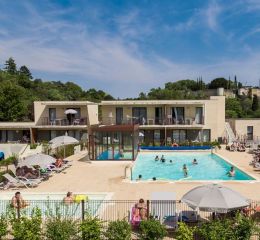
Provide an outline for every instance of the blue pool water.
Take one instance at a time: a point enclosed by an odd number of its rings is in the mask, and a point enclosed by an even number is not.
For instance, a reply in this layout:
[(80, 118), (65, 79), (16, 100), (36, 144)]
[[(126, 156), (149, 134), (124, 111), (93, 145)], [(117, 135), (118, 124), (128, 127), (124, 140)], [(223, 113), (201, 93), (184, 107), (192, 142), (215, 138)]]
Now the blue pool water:
[[(114, 159), (117, 160), (132, 159), (132, 152), (125, 152), (123, 153), (123, 157), (120, 156), (119, 151), (114, 151)], [(107, 160), (112, 159), (112, 151), (110, 150), (106, 151), (105, 151), (98, 156), (97, 159), (98, 160)]]
[[(230, 169), (231, 165), (220, 157), (214, 154), (209, 153), (183, 152), (163, 152), (159, 152), (143, 153), (139, 153), (135, 162), (133, 170), (133, 180), (136, 180), (141, 173), (142, 177), (142, 180), (150, 180), (154, 177), (159, 180), (159, 179), (164, 180), (256, 180), (239, 169), (235, 168), (236, 173), (234, 177), (230, 177), (226, 174)], [(185, 178), (182, 170), (183, 164), (186, 164), (188, 168), (188, 177)], [(154, 160), (158, 154), (159, 158), (163, 155), (165, 156), (166, 162), (164, 163)], [(192, 162), (195, 157), (198, 162), (198, 165), (193, 165)], [(172, 163), (169, 161), (172, 160)]]

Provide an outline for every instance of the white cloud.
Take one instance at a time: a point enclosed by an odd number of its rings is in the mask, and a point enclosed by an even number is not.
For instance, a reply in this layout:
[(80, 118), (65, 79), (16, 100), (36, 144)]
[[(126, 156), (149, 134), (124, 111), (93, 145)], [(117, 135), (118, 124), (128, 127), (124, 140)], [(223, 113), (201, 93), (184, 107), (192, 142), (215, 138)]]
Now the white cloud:
[[(221, 76), (237, 75), (239, 80), (249, 83), (256, 83), (260, 75), (259, 64), (260, 66), (260, 54), (249, 52), (247, 56), (243, 59), (211, 59), (216, 64), (205, 63), (185, 64), (170, 60), (155, 54), (150, 54), (149, 58), (143, 56), (143, 49), (133, 42), (125, 41), (124, 36), (138, 36), (141, 29), (131, 31), (133, 22), (135, 23), (138, 12), (132, 12), (124, 18), (116, 19), (120, 27), (121, 34), (114, 36), (108, 36), (107, 32), (89, 33), (86, 26), (81, 23), (73, 24), (64, 21), (46, 17), (42, 14), (30, 6), (29, 8), (34, 17), (34, 21), (30, 21), (30, 25), (24, 24), (24, 35), (0, 39), (0, 61), (2, 62), (12, 55), (19, 65), (24, 64), (28, 66), (35, 75), (40, 72), (48, 74), (50, 76), (60, 76), (59, 79), (63, 79), (64, 76), (72, 76), (75, 81), (83, 86), (101, 88), (111, 93), (115, 96), (126, 97), (136, 96), (140, 91), (147, 91), (151, 88), (161, 86), (166, 82), (181, 79), (191, 78), (195, 79), (199, 76), (203, 76), (204, 80), (210, 80), (213, 78)], [(220, 7), (213, 1), (203, 13), (207, 13), (207, 24), (212, 30), (218, 27), (217, 19), (220, 12)], [(187, 21), (186, 28), (191, 27), (193, 23)]]
[(219, 26), (218, 23), (218, 16), (220, 15), (221, 11), (222, 10), (220, 6), (215, 0), (211, 0), (207, 8), (204, 10), (203, 11), (206, 22), (209, 28), (213, 31), (217, 31)]

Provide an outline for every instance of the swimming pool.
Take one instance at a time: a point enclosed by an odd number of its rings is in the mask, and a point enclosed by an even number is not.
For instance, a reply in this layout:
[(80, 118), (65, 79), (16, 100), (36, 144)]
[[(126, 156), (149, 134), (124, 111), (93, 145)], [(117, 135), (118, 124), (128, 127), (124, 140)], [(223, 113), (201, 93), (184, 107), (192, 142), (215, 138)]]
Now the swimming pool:
[[(36, 207), (40, 209), (43, 217), (59, 213), (64, 217), (71, 217), (75, 219), (81, 218), (82, 214), (82, 207), (81, 202), (75, 202), (71, 204), (64, 204), (63, 199), (66, 194), (65, 192), (59, 193), (30, 193), (25, 192), (21, 194), (23, 198), (29, 205), (29, 206), (21, 210), (23, 211), (21, 212), (29, 217), (32, 211)], [(103, 209), (102, 203), (103, 201), (111, 199), (111, 193), (87, 193), (89, 192), (81, 193), (76, 192), (72, 194), (79, 195), (83, 195), (87, 196), (88, 201), (85, 202), (84, 208), (85, 212), (89, 213), (90, 215), (95, 216), (99, 215)], [(10, 205), (11, 201), (10, 201), (14, 195), (14, 193), (8, 192), (9, 193), (4, 193), (0, 195), (0, 215), (6, 213)]]
[[(114, 151), (114, 159), (117, 160), (123, 160), (132, 159), (132, 152), (124, 152), (122, 157), (121, 155), (120, 157), (120, 155), (119, 151)], [(108, 150), (103, 152), (97, 157), (97, 160), (112, 160), (113, 157), (112, 150)]]
[[(239, 169), (235, 168), (236, 173), (234, 177), (229, 177), (226, 173), (230, 170), (231, 164), (226, 161), (217, 155), (209, 152), (159, 152), (151, 152), (139, 153), (136, 160), (133, 168), (132, 179), (135, 180), (137, 179), (139, 175), (142, 175), (142, 180), (150, 180), (155, 177), (158, 180), (228, 180), (256, 180)], [(158, 154), (159, 158), (164, 154), (166, 161), (164, 164), (163, 162), (154, 160)], [(188, 168), (188, 176), (184, 177), (183, 169), (183, 164), (186, 164)], [(192, 162), (195, 157), (198, 162), (198, 165), (193, 165)], [(169, 161), (172, 160), (172, 163)]]

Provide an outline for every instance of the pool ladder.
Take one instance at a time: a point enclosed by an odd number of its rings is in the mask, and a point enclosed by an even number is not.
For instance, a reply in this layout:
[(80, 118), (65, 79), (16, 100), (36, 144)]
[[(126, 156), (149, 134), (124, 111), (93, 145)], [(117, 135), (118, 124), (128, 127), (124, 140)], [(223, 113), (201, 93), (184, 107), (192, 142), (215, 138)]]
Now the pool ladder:
[(124, 173), (125, 179), (133, 180), (132, 179), (132, 166), (128, 165), (125, 167)]

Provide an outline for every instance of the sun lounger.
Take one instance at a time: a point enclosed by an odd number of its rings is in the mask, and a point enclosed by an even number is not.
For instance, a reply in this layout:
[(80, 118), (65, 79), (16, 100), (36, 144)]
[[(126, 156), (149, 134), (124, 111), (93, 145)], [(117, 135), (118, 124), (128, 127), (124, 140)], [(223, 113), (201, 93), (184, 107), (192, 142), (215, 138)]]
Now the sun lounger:
[(16, 187), (23, 187), (23, 186), (27, 188), (30, 187), (34, 187), (38, 186), (38, 183), (35, 181), (31, 181), (27, 179), (20, 179), (12, 177), (9, 173), (7, 173), (2, 176), (5, 177), (10, 183), (11, 184)]
[(43, 182), (43, 178), (29, 179), (25, 177), (21, 176), (17, 176), (16, 174), (16, 170), (12, 168), (10, 168), (10, 170), (13, 174), (15, 177), (15, 178), (27, 181), (36, 182), (38, 185), (42, 180)]
[(182, 221), (186, 223), (194, 223), (198, 222), (198, 215), (196, 211), (190, 210), (184, 210), (186, 211), (181, 211), (179, 214), (179, 221)]
[(150, 215), (157, 219), (169, 229), (176, 229), (178, 226), (178, 214), (176, 208), (176, 201), (175, 203), (176, 198), (175, 194), (171, 192), (155, 192), (151, 194), (150, 211)]

